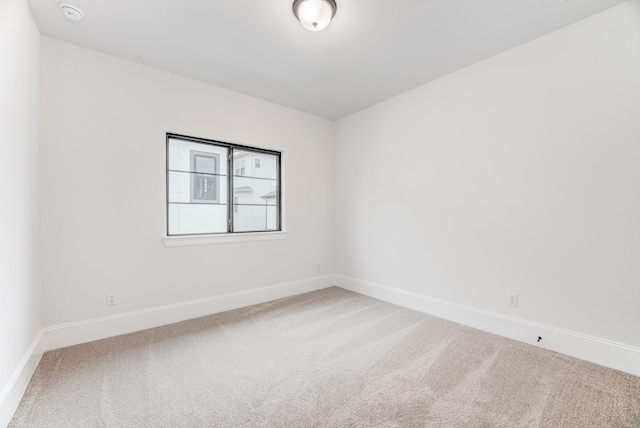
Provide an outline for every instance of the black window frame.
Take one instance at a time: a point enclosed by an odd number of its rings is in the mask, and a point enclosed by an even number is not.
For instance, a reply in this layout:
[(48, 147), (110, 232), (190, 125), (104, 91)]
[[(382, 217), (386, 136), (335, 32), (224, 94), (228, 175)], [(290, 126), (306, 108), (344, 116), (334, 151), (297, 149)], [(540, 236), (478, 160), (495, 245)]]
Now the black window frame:
[[(166, 209), (166, 236), (170, 237), (193, 236), (227, 235), (231, 235), (251, 233), (269, 233), (282, 231), (282, 151), (260, 148), (246, 145), (196, 137), (173, 133), (166, 133), (165, 157), (166, 163), (165, 167), (166, 183), (165, 201)], [(169, 201), (169, 172), (185, 172), (183, 171), (174, 171), (169, 168), (169, 149), (170, 139), (174, 139), (220, 147), (224, 147), (228, 149), (227, 164), (227, 232), (221, 232), (193, 233), (170, 234), (169, 229), (169, 208), (171, 203)], [(234, 231), (234, 210), (235, 204), (234, 199), (234, 177), (236, 176), (233, 164), (234, 160), (234, 149), (244, 150), (257, 153), (261, 153), (271, 155), (277, 157), (276, 168), (276, 179), (277, 181), (276, 190), (277, 224), (276, 229), (264, 230)], [(218, 166), (220, 169), (223, 161), (220, 158)], [(245, 178), (248, 176), (241, 176)]]

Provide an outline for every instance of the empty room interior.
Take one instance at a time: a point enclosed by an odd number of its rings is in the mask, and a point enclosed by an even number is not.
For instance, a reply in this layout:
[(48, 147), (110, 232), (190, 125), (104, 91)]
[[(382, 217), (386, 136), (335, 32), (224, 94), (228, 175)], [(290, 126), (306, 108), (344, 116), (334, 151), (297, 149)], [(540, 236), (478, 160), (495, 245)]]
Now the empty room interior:
[(0, 0), (0, 427), (640, 427), (640, 0), (395, 0), (192, 0), (177, 2), (108, 0)]

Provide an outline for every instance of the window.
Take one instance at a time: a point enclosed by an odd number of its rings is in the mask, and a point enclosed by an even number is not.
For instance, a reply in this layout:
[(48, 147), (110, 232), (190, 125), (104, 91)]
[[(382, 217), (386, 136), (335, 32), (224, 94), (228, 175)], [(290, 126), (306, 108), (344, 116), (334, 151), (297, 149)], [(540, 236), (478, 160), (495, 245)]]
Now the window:
[(248, 232), (281, 231), (281, 152), (171, 134), (167, 134), (167, 236), (218, 234)]

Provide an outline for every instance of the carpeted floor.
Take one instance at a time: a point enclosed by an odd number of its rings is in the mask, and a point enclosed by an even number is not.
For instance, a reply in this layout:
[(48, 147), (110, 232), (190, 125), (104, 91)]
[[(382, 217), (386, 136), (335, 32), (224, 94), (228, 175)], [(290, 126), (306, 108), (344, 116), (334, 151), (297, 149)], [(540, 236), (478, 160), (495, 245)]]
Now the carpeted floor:
[(640, 427), (640, 378), (462, 326), (334, 287), (324, 290), (158, 328), (49, 352), (45, 354), (9, 427), (450, 427)]

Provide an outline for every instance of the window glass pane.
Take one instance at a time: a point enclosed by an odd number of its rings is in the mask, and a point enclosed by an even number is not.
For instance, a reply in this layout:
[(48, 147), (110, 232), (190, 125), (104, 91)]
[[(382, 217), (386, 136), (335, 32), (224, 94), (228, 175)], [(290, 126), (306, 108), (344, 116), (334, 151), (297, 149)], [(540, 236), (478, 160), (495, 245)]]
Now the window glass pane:
[(227, 204), (227, 178), (223, 176), (198, 173), (179, 172), (169, 171), (169, 181), (168, 202), (173, 203), (179, 202), (184, 203), (206, 203), (213, 204), (218, 203), (223, 204)]
[(260, 178), (278, 179), (278, 156), (269, 154), (242, 149), (234, 149), (234, 176), (243, 176)]
[(241, 232), (277, 230), (279, 222), (278, 173), (278, 156), (245, 149), (234, 149), (234, 178), (233, 185), (234, 213), (233, 232)]
[(168, 231), (169, 235), (193, 234), (220, 233), (227, 233), (227, 205), (195, 204), (178, 204), (170, 203), (168, 213)]
[(227, 175), (227, 166), (228, 148), (203, 143), (199, 143), (172, 138), (170, 138), (168, 149), (168, 162), (169, 170), (176, 171), (189, 171)]
[(276, 206), (265, 205), (261, 206), (252, 205), (254, 206), (238, 205), (237, 208), (237, 213), (234, 214), (234, 232), (241, 232), (262, 231), (273, 230), (277, 230), (278, 220), (278, 211)]

